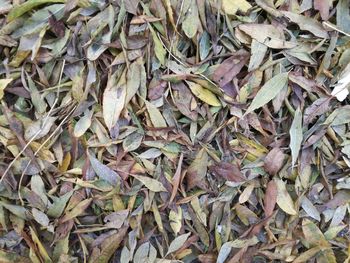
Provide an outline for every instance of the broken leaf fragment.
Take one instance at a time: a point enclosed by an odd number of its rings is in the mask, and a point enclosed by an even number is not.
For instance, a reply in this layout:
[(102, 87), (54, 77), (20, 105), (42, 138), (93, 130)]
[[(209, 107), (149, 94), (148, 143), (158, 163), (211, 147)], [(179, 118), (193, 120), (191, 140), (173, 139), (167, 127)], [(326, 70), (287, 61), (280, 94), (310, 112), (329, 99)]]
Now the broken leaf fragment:
[(14, 79), (0, 79), (0, 100), (2, 99), (4, 95), (4, 91), (8, 84), (12, 82), (11, 81)]

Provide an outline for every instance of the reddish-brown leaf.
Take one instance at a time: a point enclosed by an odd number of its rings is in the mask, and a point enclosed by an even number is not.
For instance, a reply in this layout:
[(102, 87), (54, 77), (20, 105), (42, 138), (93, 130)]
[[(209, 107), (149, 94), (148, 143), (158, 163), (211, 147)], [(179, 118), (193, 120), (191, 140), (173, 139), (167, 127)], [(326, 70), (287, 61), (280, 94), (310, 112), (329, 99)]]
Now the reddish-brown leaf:
[(231, 163), (225, 162), (219, 162), (219, 163), (210, 167), (211, 172), (218, 176), (222, 177), (226, 180), (234, 182), (242, 182), (246, 180), (245, 176), (243, 174), (237, 166)]
[(281, 148), (273, 148), (266, 156), (264, 162), (264, 167), (265, 171), (272, 175), (273, 175), (277, 174), (280, 169), (282, 168), (285, 156), (283, 152), (279, 149)]
[(264, 206), (265, 216), (268, 217), (272, 215), (277, 201), (277, 186), (274, 180), (271, 180), (267, 185), (267, 187), (264, 199)]
[(333, 1), (331, 0), (314, 0), (314, 8), (319, 11), (322, 19), (324, 20), (328, 20), (329, 16), (329, 10), (331, 6)]
[(215, 71), (213, 76), (213, 80), (217, 82), (220, 86), (221, 87), (223, 87), (228, 83), (238, 74), (249, 59), (249, 54), (247, 51), (243, 50), (238, 50), (234, 55), (227, 59), (222, 63), (220, 65)]

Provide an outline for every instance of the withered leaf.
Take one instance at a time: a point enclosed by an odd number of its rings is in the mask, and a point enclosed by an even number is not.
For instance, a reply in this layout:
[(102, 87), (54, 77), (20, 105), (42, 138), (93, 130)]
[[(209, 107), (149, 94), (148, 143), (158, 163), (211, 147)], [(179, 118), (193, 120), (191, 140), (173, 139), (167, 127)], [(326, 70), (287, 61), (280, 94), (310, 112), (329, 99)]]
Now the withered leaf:
[(236, 76), (240, 73), (241, 70), (244, 66), (249, 58), (249, 53), (244, 50), (238, 50), (234, 55), (227, 59), (222, 62), (216, 69), (213, 75), (213, 80), (217, 82), (221, 87), (223, 87), (228, 83)]
[(219, 163), (214, 165), (210, 167), (210, 170), (216, 175), (222, 177), (226, 180), (234, 182), (242, 182), (246, 180), (246, 179), (243, 174), (237, 166), (231, 163), (225, 162), (221, 162)]
[(274, 180), (271, 180), (267, 185), (266, 191), (264, 199), (264, 204), (265, 216), (268, 217), (272, 214), (276, 204), (278, 195), (278, 191), (276, 183)]
[[(126, 96), (126, 87), (125, 70), (120, 77), (117, 70), (115, 73), (109, 76), (106, 88), (103, 94), (103, 116), (108, 129), (111, 129), (117, 122), (122, 111), (123, 110)], [(116, 79), (119, 77), (119, 80)]]
[(294, 202), (291, 197), (287, 190), (286, 185), (287, 184), (280, 179), (275, 178), (275, 182), (277, 187), (277, 203), (282, 210), (288, 214), (292, 215), (296, 215), (297, 213)]
[(281, 150), (280, 148), (273, 148), (266, 156), (264, 160), (264, 165), (265, 171), (272, 175), (274, 175), (278, 173), (281, 168), (282, 168), (285, 157), (285, 155)]
[(113, 1), (91, 0), (15, 0), (0, 0), (0, 227), (0, 262), (183, 262), (197, 261), (206, 263), (243, 262), (347, 262), (350, 183), (348, 176), (350, 165), (350, 108), (349, 104), (350, 62), (349, 39), (350, 17), (348, 0), (302, 0), (298, 1), (248, 0), (117, 0)]

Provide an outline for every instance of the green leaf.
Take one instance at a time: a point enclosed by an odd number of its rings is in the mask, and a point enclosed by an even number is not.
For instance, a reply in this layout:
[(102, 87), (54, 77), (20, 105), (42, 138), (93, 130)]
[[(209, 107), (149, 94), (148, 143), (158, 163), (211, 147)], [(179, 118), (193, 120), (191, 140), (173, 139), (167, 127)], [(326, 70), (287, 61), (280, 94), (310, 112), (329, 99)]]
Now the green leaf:
[(41, 5), (49, 3), (64, 3), (67, 1), (63, 0), (28, 0), (21, 4), (13, 7), (9, 13), (6, 20), (11, 21), (38, 6)]
[(174, 239), (169, 246), (168, 250), (166, 255), (168, 255), (176, 251), (181, 248), (191, 234), (192, 233), (187, 233), (179, 236)]
[(193, 38), (195, 35), (197, 31), (200, 21), (198, 15), (198, 9), (197, 5), (196, 0), (192, 0), (191, 3), (190, 7), (187, 12), (186, 15), (186, 16), (182, 24), (182, 28), (188, 38)]
[(266, 104), (277, 96), (280, 91), (287, 85), (288, 79), (288, 73), (280, 73), (265, 83), (256, 95), (246, 112), (245, 115), (261, 107)]
[(27, 218), (27, 211), (24, 207), (17, 205), (8, 204), (4, 202), (0, 201), (0, 205), (2, 206), (8, 210), (13, 214), (17, 216), (22, 219), (26, 220)]
[(64, 12), (65, 4), (54, 4), (49, 6), (48, 6), (37, 11), (29, 18), (26, 21), (23, 26), (17, 29), (12, 35), (12, 37), (17, 38), (26, 35), (32, 34), (39, 31), (48, 25), (47, 24), (47, 23), (49, 19), (53, 16), (58, 20), (62, 18), (64, 14)]
[(28, 86), (32, 100), (32, 102), (36, 110), (39, 114), (44, 114), (46, 111), (47, 104), (46, 104), (38, 90), (34, 82), (31, 77), (27, 73)]
[(125, 152), (129, 152), (138, 149), (141, 144), (143, 137), (143, 135), (138, 132), (134, 132), (128, 136), (123, 140), (123, 148)]
[(162, 183), (156, 180), (145, 176), (134, 175), (132, 176), (141, 182), (149, 189), (154, 192), (165, 192), (167, 191), (165, 187), (164, 187)]
[(308, 260), (315, 256), (321, 249), (320, 247), (314, 247), (304, 252), (297, 257), (293, 262), (294, 263), (301, 263), (308, 262)]
[(89, 128), (91, 125), (92, 121), (91, 121), (93, 114), (93, 110), (91, 111), (87, 110), (84, 112), (84, 116), (80, 118), (78, 122), (75, 124), (74, 131), (74, 135), (75, 137), (79, 137), (85, 134), (85, 133)]
[(248, 70), (249, 72), (254, 70), (258, 68), (262, 62), (265, 56), (268, 49), (267, 50), (267, 46), (261, 43), (254, 39), (252, 39), (251, 48), (251, 53)]
[(149, 25), (149, 28), (151, 32), (155, 47), (154, 46), (155, 54), (156, 56), (159, 61), (162, 65), (165, 65), (166, 50), (164, 48), (162, 44), (155, 31), (152, 27), (153, 26)]
[(44, 183), (42, 179), (39, 175), (33, 175), (31, 178), (31, 187), (32, 191), (40, 197), (45, 205), (47, 206), (48, 204), (48, 199), (46, 195), (46, 192)]
[(292, 158), (292, 165), (293, 167), (298, 157), (301, 146), (302, 140), (303, 140), (302, 121), (302, 114), (299, 107), (295, 112), (294, 118), (290, 129), (290, 144), (289, 146), (291, 150)]
[(127, 78), (126, 87), (126, 93), (125, 106), (127, 105), (137, 92), (141, 84), (141, 80), (143, 77), (145, 73), (145, 69), (144, 69), (142, 57), (138, 58), (135, 62), (131, 64), (128, 70), (126, 78)]
[(53, 204), (50, 206), (47, 212), (48, 215), (55, 218), (59, 218), (61, 216), (68, 201), (72, 195), (74, 191), (72, 190), (59, 197), (60, 198), (55, 197), (53, 198), (54, 200)]

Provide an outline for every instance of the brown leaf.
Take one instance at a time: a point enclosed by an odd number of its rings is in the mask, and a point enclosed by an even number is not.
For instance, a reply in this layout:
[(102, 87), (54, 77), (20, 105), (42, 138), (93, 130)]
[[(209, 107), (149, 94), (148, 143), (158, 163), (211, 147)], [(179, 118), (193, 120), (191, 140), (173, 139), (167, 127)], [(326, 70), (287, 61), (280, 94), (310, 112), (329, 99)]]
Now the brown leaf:
[(174, 199), (178, 190), (178, 188), (180, 183), (181, 175), (181, 171), (183, 159), (183, 153), (180, 154), (182, 155), (180, 155), (176, 171), (172, 179), (172, 185), (173, 187), (170, 199), (169, 198), (169, 203), (173, 203), (172, 202)]
[(305, 109), (303, 118), (304, 124), (305, 125), (311, 123), (316, 117), (321, 115), (328, 111), (329, 109), (329, 105), (330, 99), (326, 98), (320, 98), (313, 102), (310, 106)]
[(329, 16), (329, 9), (331, 8), (333, 0), (314, 0), (314, 8), (319, 11), (321, 16), (323, 20), (328, 20)]
[(277, 201), (277, 197), (278, 191), (277, 193), (277, 188), (276, 184), (274, 180), (271, 180), (267, 185), (266, 192), (264, 198), (264, 205), (265, 217), (268, 217), (272, 215)]
[(272, 175), (274, 175), (278, 173), (281, 168), (282, 168), (285, 157), (284, 153), (282, 152), (280, 148), (273, 148), (266, 156), (264, 162), (264, 167), (265, 171)]
[(63, 38), (65, 34), (65, 26), (63, 22), (62, 21), (58, 21), (54, 15), (50, 12), (51, 14), (48, 21), (50, 26), (51, 26), (51, 29), (58, 38)]
[(221, 87), (223, 87), (231, 81), (241, 70), (248, 61), (249, 59), (249, 53), (244, 50), (239, 50), (233, 55), (222, 63), (219, 66), (215, 71), (213, 75), (213, 80), (217, 82), (220, 86)]
[(231, 163), (225, 162), (220, 162), (210, 167), (211, 172), (215, 174), (214, 175), (223, 177), (226, 180), (234, 182), (242, 182), (246, 180), (246, 179), (243, 174), (237, 166)]

